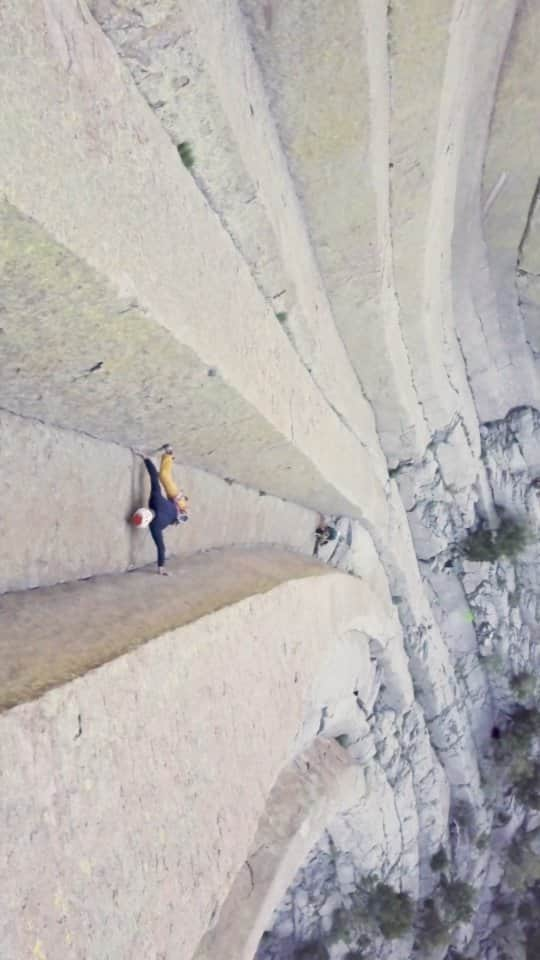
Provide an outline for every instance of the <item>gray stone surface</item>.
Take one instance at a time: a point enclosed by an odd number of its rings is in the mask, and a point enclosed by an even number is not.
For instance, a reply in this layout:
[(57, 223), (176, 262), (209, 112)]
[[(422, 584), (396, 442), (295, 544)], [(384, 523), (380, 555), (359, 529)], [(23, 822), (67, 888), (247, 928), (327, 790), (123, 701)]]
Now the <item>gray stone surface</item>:
[[(135, 943), (151, 959), (174, 954), (190, 957), (244, 862), (271, 788), (281, 769), (293, 759), (295, 737), (302, 723), (304, 691), (310, 687), (319, 664), (330, 653), (335, 634), (344, 632), (353, 619), (364, 623), (364, 612), (377, 607), (377, 600), (359, 580), (332, 572), (326, 576), (288, 581), (262, 594), (251, 586), (247, 598), (164, 635), (105, 666), (0, 716), (0, 814), (3, 822), (1, 872), (4, 909), (0, 922), (0, 939), (4, 955), (70, 955), (80, 960), (114, 960), (128, 956)], [(182, 580), (162, 583), (155, 578), (151, 583), (154, 599), (165, 612), (164, 590), (182, 590)], [(207, 585), (218, 591), (221, 577), (227, 584), (227, 565), (208, 571)], [(272, 576), (278, 579), (285, 573), (279, 560)], [(109, 612), (114, 612), (114, 592), (110, 595)]]
[(116, 445), (97, 441), (83, 434), (54, 429), (42, 423), (0, 411), (0, 486), (3, 492), (4, 508), (0, 515), (0, 592), (85, 577), (94, 573), (126, 569), (135, 546), (134, 534), (127, 522), (134, 501), (136, 472), (131, 452)]
[(311, 560), (280, 550), (259, 548), (252, 551), (238, 548), (200, 553), (187, 559), (170, 561), (168, 578), (153, 576), (147, 567), (128, 576), (111, 575), (45, 588), (8, 594), (0, 599), (0, 644), (2, 669), (0, 673), (0, 710), (34, 698), (49, 688), (72, 679), (164, 633), (239, 601), (253, 593), (264, 593), (286, 579), (322, 575), (325, 568)]
[[(147, 472), (139, 457), (117, 444), (103, 442), (74, 431), (53, 428), (38, 421), (0, 412), (0, 436), (1, 440), (0, 481), (9, 507), (0, 514), (0, 537), (3, 547), (0, 558), (0, 593), (106, 573), (126, 571), (156, 561), (156, 551), (148, 531), (136, 530), (127, 523), (134, 509), (148, 502), (149, 486)], [(166, 529), (165, 538), (168, 555), (183, 555), (227, 545), (280, 544), (309, 555), (313, 549), (316, 515), (301, 507), (184, 464), (181, 459), (185, 451), (181, 447), (173, 475), (189, 497), (190, 522)], [(159, 467), (159, 455), (153, 460)]]
[[(376, 960), (408, 960), (413, 935), (387, 943), (374, 923), (337, 936), (335, 911), (350, 909), (368, 871), (417, 898), (440, 897), (430, 859), (442, 844), (449, 854), (448, 875), (476, 887), (474, 920), (451, 929), (448, 940), (463, 955), (523, 959), (524, 928), (502, 919), (498, 903), (512, 897), (507, 845), (539, 829), (494, 761), (490, 732), (516, 704), (510, 674), (536, 670), (539, 656), (540, 404), (538, 373), (537, 7), (519, 0), (361, 3), (135, 0), (8, 0), (0, 8), (0, 270), (0, 475), (7, 504), (1, 515), (0, 610), (3, 705), (29, 699), (0, 717), (3, 891), (9, 904), (0, 922), (0, 955), (123, 960), (136, 952), (155, 959), (252, 960), (261, 931), (272, 928), (258, 956), (288, 960), (302, 942), (325, 939), (332, 960), (360, 947)], [(179, 480), (191, 497), (191, 523), (166, 535), (173, 558), (169, 581), (153, 577), (151, 541), (127, 527), (126, 518), (144, 495), (144, 474), (129, 447), (156, 447), (167, 439), (177, 448)], [(461, 541), (479, 522), (495, 532), (505, 509), (536, 537), (513, 562), (475, 563), (464, 559)], [(310, 559), (317, 509), (332, 517), (343, 538)], [(196, 164), (185, 170), (175, 146), (191, 140)]]
[[(365, 501), (374, 499), (372, 514), (385, 512), (383, 461), (374, 436), (371, 451), (364, 447), (332, 410), (297, 357), (274, 314), (262, 298), (248, 268), (180, 160), (172, 144), (125, 73), (106, 38), (87, 12), (71, 3), (29, 1), (28, 16), (18, 4), (3, 9), (3, 34), (36, 69), (22, 72), (14, 67), (4, 75), (0, 183), (12, 207), (6, 213), (16, 236), (7, 235), (6, 260), (15, 269), (14, 289), (17, 294), (25, 270), (50, 282), (52, 300), (62, 292), (66, 270), (51, 276), (43, 268), (60, 256), (59, 243), (67, 247), (70, 267), (99, 286), (88, 295), (108, 298), (110, 287), (136, 303), (136, 336), (129, 335), (129, 342), (138, 345), (137, 358), (152, 368), (146, 404), (137, 369), (126, 362), (121, 377), (122, 392), (138, 401), (113, 410), (109, 376), (94, 381), (93, 407), (77, 400), (80, 386), (71, 367), (60, 378), (70, 395), (61, 399), (62, 424), (86, 430), (92, 416), (99, 418), (99, 437), (132, 444), (142, 439), (153, 446), (159, 416), (157, 391), (174, 370), (178, 395), (186, 393), (185, 406), (178, 400), (170, 412), (171, 441), (178, 444), (185, 433), (197, 444), (197, 463), (275, 493), (297, 499), (323, 509), (338, 501), (342, 510), (357, 510), (349, 501), (363, 488)], [(125, 342), (117, 323), (87, 324), (77, 312), (60, 326), (51, 315), (52, 341), (48, 340), (46, 322), (36, 330), (37, 317), (15, 296), (30, 328), (30, 348), (44, 335), (52, 358), (57, 364), (59, 335), (68, 355), (94, 346), (102, 354), (104, 332)], [(55, 191), (42, 190), (45, 178), (56, 183)], [(25, 266), (24, 250), (33, 249), (31, 264)], [(15, 101), (26, 103), (23, 123)], [(76, 364), (77, 374), (88, 368), (85, 361)], [(93, 349), (90, 366), (102, 359)], [(285, 381), (294, 385), (292, 391), (282, 389)], [(77, 343), (71, 349), (70, 331)]]
[[(4, 409), (120, 444), (158, 448), (164, 437), (176, 444), (193, 464), (239, 479), (261, 489), (290, 494), (291, 475), (298, 469), (298, 499), (310, 500), (320, 482), (307, 459), (290, 447), (285, 435), (276, 430), (224, 382), (222, 366), (214, 367), (218, 354), (210, 351), (206, 365), (162, 326), (154, 324), (133, 298), (118, 298), (95, 273), (8, 204), (2, 207), (1, 257), (6, 283), (2, 316), (0, 404)], [(287, 424), (280, 424), (292, 439), (295, 398), (287, 402)], [(268, 384), (276, 404), (284, 408), (282, 392)], [(283, 350), (289, 347), (279, 328), (276, 332)], [(207, 351), (214, 335), (207, 330)]]

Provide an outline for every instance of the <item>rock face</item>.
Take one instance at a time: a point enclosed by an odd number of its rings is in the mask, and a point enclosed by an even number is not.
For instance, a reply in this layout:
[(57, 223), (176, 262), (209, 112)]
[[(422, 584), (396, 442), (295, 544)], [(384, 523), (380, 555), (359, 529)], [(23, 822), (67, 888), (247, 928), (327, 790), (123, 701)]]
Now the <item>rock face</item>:
[[(153, 960), (337, 960), (429, 958), (501, 960), (535, 956), (540, 790), (536, 669), (540, 659), (540, 209), (537, 162), (540, 12), (524, 0), (413, 2), (279, 0), (7, 0), (0, 11), (2, 58), (0, 144), (2, 304), (0, 314), (0, 474), (9, 508), (0, 516), (2, 627), (0, 718), (3, 889), (9, 893), (0, 934), (1, 955), (126, 960), (136, 947)], [(193, 505), (189, 529), (168, 534), (168, 547), (185, 554), (172, 582), (151, 581), (139, 568), (153, 559), (152, 543), (137, 538), (124, 521), (148, 494), (132, 448), (153, 449), (171, 441)], [(340, 536), (312, 554), (318, 512), (333, 518)], [(43, 870), (53, 863), (56, 891)]]

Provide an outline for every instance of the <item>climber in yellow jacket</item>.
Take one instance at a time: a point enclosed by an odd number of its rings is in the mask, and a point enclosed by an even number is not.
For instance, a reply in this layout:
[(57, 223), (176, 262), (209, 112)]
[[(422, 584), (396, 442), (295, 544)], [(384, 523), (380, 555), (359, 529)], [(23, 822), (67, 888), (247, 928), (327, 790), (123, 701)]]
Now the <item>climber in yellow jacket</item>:
[[(176, 525), (188, 520), (187, 504), (188, 500), (187, 496), (179, 490), (172, 476), (172, 466), (174, 459), (173, 451), (169, 445), (164, 445), (162, 454), (159, 474), (151, 459), (142, 450), (134, 450), (135, 454), (143, 459), (150, 478), (151, 488), (148, 507), (139, 507), (131, 517), (132, 524), (139, 529), (144, 529), (148, 527), (157, 549), (158, 572), (163, 575), (168, 575), (165, 568), (166, 554), (163, 533), (164, 529), (171, 525)], [(162, 492), (161, 487), (165, 489), (166, 497)]]
[(171, 445), (164, 445), (161, 458), (159, 474), (159, 479), (165, 491), (167, 498), (176, 503), (177, 507), (183, 513), (187, 513), (188, 498), (178, 487), (172, 475), (172, 470), (174, 459), (175, 459)]

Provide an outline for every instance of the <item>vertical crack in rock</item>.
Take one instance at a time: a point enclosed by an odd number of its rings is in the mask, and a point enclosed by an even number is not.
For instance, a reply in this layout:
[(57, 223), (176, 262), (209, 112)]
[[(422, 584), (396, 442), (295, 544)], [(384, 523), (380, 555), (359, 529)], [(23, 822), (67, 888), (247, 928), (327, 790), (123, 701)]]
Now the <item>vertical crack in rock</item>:
[(526, 243), (530, 234), (531, 226), (540, 194), (540, 179), (539, 177), (529, 205), (526, 221), (519, 244), (516, 265), (516, 270), (520, 268)]

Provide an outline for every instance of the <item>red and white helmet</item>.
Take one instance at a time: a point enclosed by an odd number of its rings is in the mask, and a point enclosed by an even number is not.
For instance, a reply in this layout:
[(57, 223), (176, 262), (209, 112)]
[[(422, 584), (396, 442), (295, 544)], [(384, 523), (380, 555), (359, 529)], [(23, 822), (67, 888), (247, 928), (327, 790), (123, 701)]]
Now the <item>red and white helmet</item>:
[(154, 516), (153, 511), (145, 507), (141, 507), (135, 511), (131, 519), (131, 523), (135, 526), (141, 528), (145, 528), (149, 526), (152, 521)]

